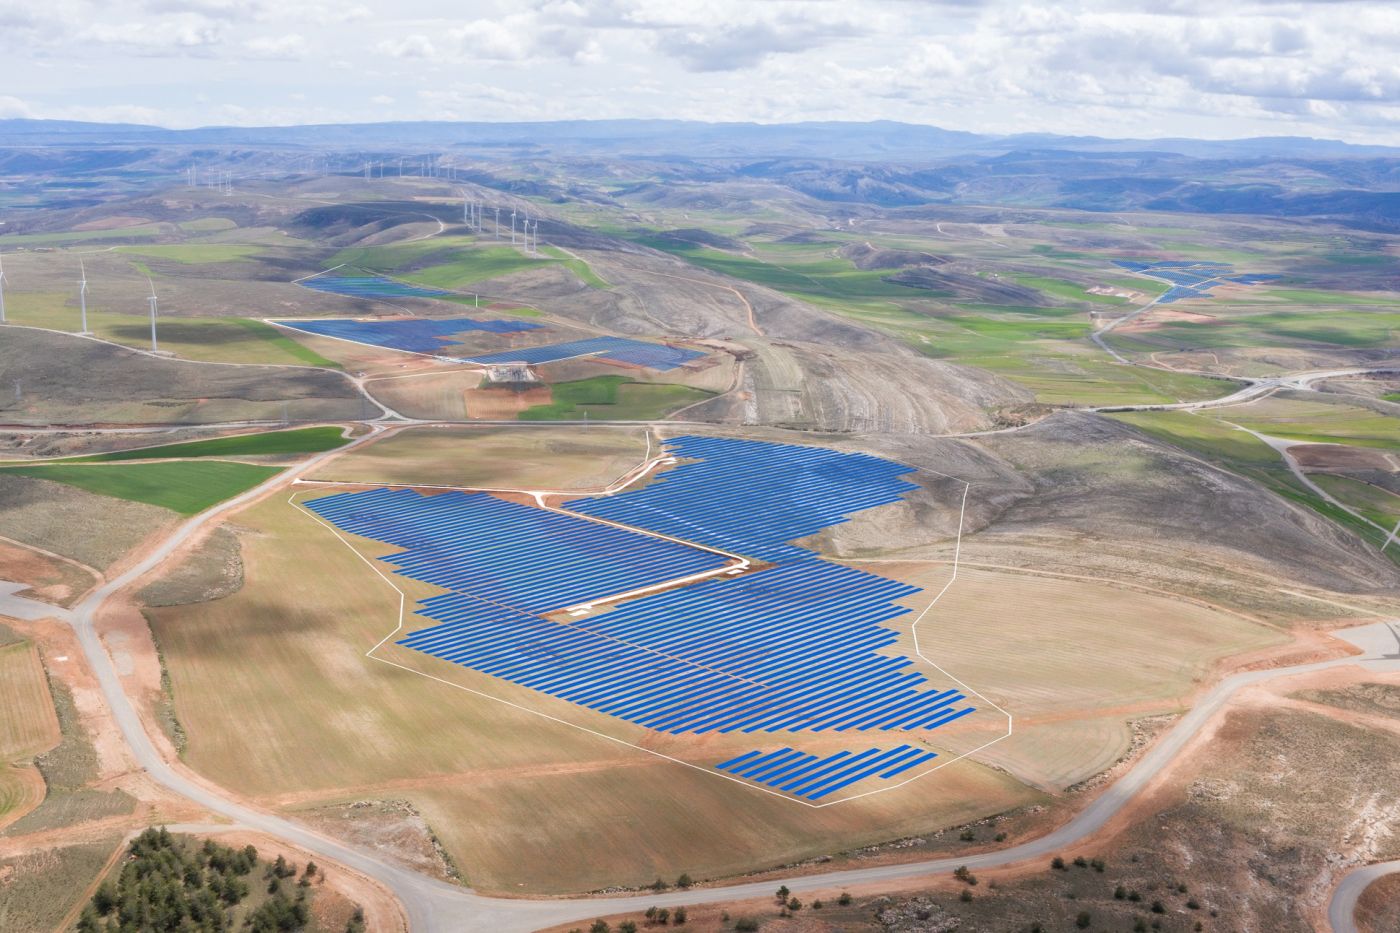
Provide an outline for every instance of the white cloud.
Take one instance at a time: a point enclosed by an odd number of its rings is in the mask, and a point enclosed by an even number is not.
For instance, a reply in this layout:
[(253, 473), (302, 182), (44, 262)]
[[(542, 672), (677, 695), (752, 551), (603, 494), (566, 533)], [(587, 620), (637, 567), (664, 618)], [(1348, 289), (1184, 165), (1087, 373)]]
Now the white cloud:
[(308, 50), (307, 43), (300, 34), (288, 34), (280, 36), (259, 36), (244, 42), (244, 49), (248, 57), (260, 59), (293, 61), (305, 58)]

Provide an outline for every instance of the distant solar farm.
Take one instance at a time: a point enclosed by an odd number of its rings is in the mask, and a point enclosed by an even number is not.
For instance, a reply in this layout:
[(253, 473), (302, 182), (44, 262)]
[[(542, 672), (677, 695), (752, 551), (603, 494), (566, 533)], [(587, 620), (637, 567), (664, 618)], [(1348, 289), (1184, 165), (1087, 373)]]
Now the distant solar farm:
[[(375, 489), (316, 498), (306, 506), (342, 530), (399, 548), (380, 558), (398, 573), (447, 591), (419, 602), (416, 613), (435, 624), (401, 638), (399, 645), (669, 735), (754, 734), (753, 748), (710, 765), (722, 774), (815, 804), (856, 785), (857, 793), (882, 787), (937, 757), (923, 742), (928, 732), (975, 712), (960, 689), (937, 685), (895, 648), (901, 633), (889, 624), (911, 611), (894, 603), (921, 592), (914, 587), (826, 560), (791, 542), (848, 520), (853, 512), (897, 502), (916, 486), (902, 478), (910, 468), (878, 457), (800, 446), (687, 435), (666, 443), (680, 463), (643, 488), (606, 497), (575, 499), (558, 511), (516, 504), (482, 493), (421, 494), (410, 489)], [(794, 739), (822, 733), (822, 755), (793, 748)], [(831, 750), (832, 736), (848, 737), (849, 749)]]
[(1211, 297), (1211, 289), (1223, 284), (1236, 284), (1253, 285), (1277, 279), (1278, 275), (1234, 273), (1228, 263), (1197, 261), (1154, 261), (1116, 260), (1117, 266), (1171, 283), (1171, 287), (1159, 298), (1157, 303), (1164, 304), (1186, 299)]
[(436, 298), (449, 297), (452, 293), (443, 290), (414, 285), (375, 275), (341, 275), (333, 276), (320, 275), (298, 281), (301, 286), (317, 291), (351, 297), (373, 299), (400, 298)]
[(446, 319), (409, 319), (380, 321), (347, 319), (279, 320), (273, 323), (308, 333), (394, 349), (422, 353), (436, 353), (448, 346), (459, 345), (461, 341), (449, 339), (453, 335), (474, 331), (500, 334), (521, 332), (540, 328), (540, 324), (518, 321), (496, 320), (479, 321), (467, 318)]
[[(308, 333), (409, 352), (437, 354), (447, 347), (462, 343), (451, 336), (475, 331), (499, 334), (518, 333), (543, 328), (537, 323), (508, 320), (405, 318), (382, 320), (337, 319), (275, 320), (274, 324)], [(595, 358), (609, 362), (648, 368), (657, 371), (668, 371), (705, 356), (702, 352), (625, 338), (606, 336), (461, 357), (462, 361), (483, 364), (523, 363), (533, 365), (579, 358)]]

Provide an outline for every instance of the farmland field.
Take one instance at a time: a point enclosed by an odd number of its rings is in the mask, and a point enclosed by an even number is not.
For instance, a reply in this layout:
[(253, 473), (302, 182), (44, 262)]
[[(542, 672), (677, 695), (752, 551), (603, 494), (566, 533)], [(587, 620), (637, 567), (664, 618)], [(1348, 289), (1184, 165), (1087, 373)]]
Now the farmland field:
[(0, 828), (34, 807), (43, 796), (43, 781), (26, 759), (55, 746), (59, 739), (59, 729), (45, 674), (36, 647), (28, 640), (0, 644)]
[(437, 428), (427, 427), (405, 429), (354, 450), (311, 473), (311, 478), (352, 482), (447, 485), (495, 488), (583, 490), (607, 485), (643, 460), (648, 448), (645, 429), (599, 426), (583, 431), (575, 429), (488, 427)]
[(120, 451), (81, 457), (63, 458), (65, 463), (93, 463), (132, 460), (252, 456), (274, 456), (320, 452), (337, 448), (347, 442), (340, 427), (315, 427), (309, 428), (236, 435), (182, 443)]
[(278, 468), (224, 461), (174, 461), (160, 463), (9, 466), (0, 468), (2, 472), (71, 485), (90, 492), (162, 507), (184, 515), (192, 515), (257, 485), (278, 473)]
[[(921, 623), (921, 646), (927, 657), (1016, 716), (1015, 734), (987, 751), (984, 758), (1034, 786), (1062, 789), (1111, 766), (1129, 747), (1132, 720), (1179, 711), (1217, 660), (1284, 641), (1283, 633), (1237, 616), (1165, 597), (1087, 581), (966, 568)], [(852, 566), (875, 570), (937, 593), (949, 575), (946, 565), (853, 562)], [(927, 605), (926, 596), (907, 601), (917, 612)], [(1094, 645), (1088, 655), (1077, 646)]]
[(658, 418), (676, 409), (708, 398), (711, 393), (681, 385), (634, 382), (624, 376), (600, 376), (580, 381), (555, 383), (551, 387), (553, 402), (529, 408), (520, 414), (520, 420), (582, 420), (586, 415), (605, 420), (644, 420)]

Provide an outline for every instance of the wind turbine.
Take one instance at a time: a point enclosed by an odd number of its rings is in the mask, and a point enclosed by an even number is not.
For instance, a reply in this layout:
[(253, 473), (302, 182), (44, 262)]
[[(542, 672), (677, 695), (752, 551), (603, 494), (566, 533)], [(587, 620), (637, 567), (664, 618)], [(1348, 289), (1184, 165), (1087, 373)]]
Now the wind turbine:
[(500, 239), (500, 227), (499, 220), (500, 208), (495, 206), (494, 211), (495, 222), (494, 233), (494, 239)]
[(150, 313), (152, 352), (156, 352), (158, 349), (156, 330), (157, 310), (157, 304), (158, 300), (155, 291), (153, 282), (148, 276), (148, 283), (150, 284), (151, 294), (148, 300), (150, 308)]
[(83, 262), (80, 258), (80, 275), (81, 273), (80, 288), (81, 328), (80, 333), (87, 334), (88, 330), (86, 312), (86, 293), (87, 285), (85, 273), (85, 267)]
[(516, 241), (515, 223), (516, 211), (512, 210), (510, 217), (511, 219), (511, 239), (512, 245), (515, 245)]
[(5, 279), (2, 261), (0, 261), (0, 324), (6, 323), (4, 297), (4, 289)]

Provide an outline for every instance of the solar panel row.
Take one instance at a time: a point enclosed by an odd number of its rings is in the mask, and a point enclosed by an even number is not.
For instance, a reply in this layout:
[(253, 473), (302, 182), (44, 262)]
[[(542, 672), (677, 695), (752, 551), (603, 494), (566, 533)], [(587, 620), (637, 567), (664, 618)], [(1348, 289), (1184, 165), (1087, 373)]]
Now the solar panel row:
[(486, 364), (520, 362), (532, 365), (587, 356), (598, 356), (604, 359), (647, 367), (661, 371), (673, 369), (691, 360), (704, 357), (700, 352), (617, 337), (597, 337), (567, 342), (499, 352), (471, 357), (471, 361)]
[(320, 498), (307, 503), (313, 511), (350, 532), (404, 549), (382, 558), (401, 574), (454, 592), (424, 601), (422, 613), (446, 622), (454, 612), (484, 601), (524, 612), (541, 613), (724, 566), (729, 559), (712, 552), (572, 516), (513, 503), (481, 493), (451, 492), (426, 496), (410, 489), (379, 489)]
[(431, 298), (447, 296), (451, 293), (438, 289), (412, 285), (379, 276), (318, 276), (297, 282), (304, 287), (323, 292), (353, 297), (376, 298), (413, 297)]
[(289, 320), (275, 322), (305, 332), (412, 352), (436, 353), (446, 346), (461, 343), (447, 338), (451, 335), (474, 331), (504, 334), (536, 329), (542, 325), (522, 321), (492, 320), (481, 321), (468, 318), (446, 319), (411, 319), (376, 321), (348, 319)]
[(666, 443), (676, 456), (701, 460), (659, 475), (648, 487), (616, 496), (569, 501), (565, 508), (767, 560), (806, 559), (812, 553), (786, 544), (847, 520), (848, 514), (897, 501), (918, 486), (898, 478), (913, 471), (905, 466), (865, 454), (851, 454), (820, 448), (698, 436), (681, 436)]
[(824, 758), (786, 748), (767, 754), (755, 750), (718, 764), (716, 769), (811, 800), (818, 800), (851, 784), (869, 777), (892, 778), (934, 758), (937, 754), (906, 745), (885, 751), (875, 748), (854, 754), (846, 750)]

